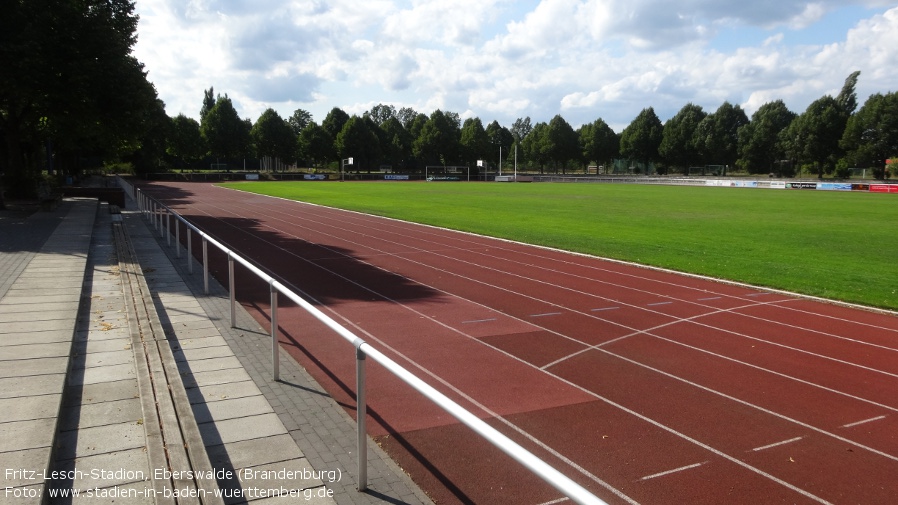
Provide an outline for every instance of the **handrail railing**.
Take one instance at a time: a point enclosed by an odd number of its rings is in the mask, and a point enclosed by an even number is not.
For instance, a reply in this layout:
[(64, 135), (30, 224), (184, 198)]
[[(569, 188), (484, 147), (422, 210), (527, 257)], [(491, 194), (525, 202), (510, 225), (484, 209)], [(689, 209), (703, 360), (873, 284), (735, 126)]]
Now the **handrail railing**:
[(356, 353), (357, 438), (358, 446), (358, 491), (364, 491), (367, 487), (367, 452), (365, 376), (365, 357), (370, 357), (407, 384), (575, 502), (584, 505), (601, 505), (606, 503), (587, 490), (422, 380), (341, 325), (277, 280), (197, 227), (173, 210), (123, 180), (119, 179), (122, 186), (137, 203), (140, 211), (171, 247), (171, 217), (175, 216), (176, 254), (180, 258), (180, 230), (179, 221), (186, 226), (189, 270), (192, 274), (192, 263), (191, 232), (197, 232), (201, 238), (203, 246), (202, 258), (205, 293), (209, 295), (207, 243), (212, 244), (227, 255), (229, 267), (229, 289), (231, 328), (236, 326), (236, 304), (234, 280), (234, 261), (238, 262), (269, 285), (271, 297), (272, 380), (279, 381), (279, 354), (277, 312), (278, 292), (285, 296), (354, 346)]

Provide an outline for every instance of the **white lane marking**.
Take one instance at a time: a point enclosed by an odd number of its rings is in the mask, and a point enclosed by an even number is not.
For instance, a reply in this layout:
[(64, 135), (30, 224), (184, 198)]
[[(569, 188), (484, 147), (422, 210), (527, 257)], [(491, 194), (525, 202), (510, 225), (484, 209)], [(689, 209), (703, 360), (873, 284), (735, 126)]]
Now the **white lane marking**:
[(559, 312), (549, 312), (551, 313), (531, 314), (530, 317), (535, 317), (533, 318), (539, 317), (544, 317), (549, 316), (560, 315), (563, 313)]
[(758, 447), (752, 449), (752, 451), (757, 452), (787, 444), (799, 441), (803, 439), (803, 437), (798, 437), (790, 439)]
[(639, 479), (640, 481), (644, 481), (680, 472), (692, 469), (699, 467), (703, 465), (708, 462), (703, 462), (689, 465), (666, 471), (646, 476)]
[(674, 302), (670, 301), (667, 301), (663, 302), (659, 302), (647, 304), (647, 306), (656, 306), (672, 304)]
[(701, 298), (697, 300), (700, 301), (706, 301), (717, 300), (723, 298), (720, 296), (715, 296), (713, 297)]
[(615, 310), (619, 309), (621, 307), (613, 306), (612, 307), (608, 307), (598, 308), (591, 309), (592, 312), (606, 311)]
[(842, 425), (841, 428), (848, 428), (860, 425), (867, 423), (876, 421), (881, 420), (886, 418), (886, 415), (882, 415), (876, 417)]
[(495, 318), (488, 318), (486, 319), (463, 321), (462, 324), (480, 323), (494, 321), (498, 320)]

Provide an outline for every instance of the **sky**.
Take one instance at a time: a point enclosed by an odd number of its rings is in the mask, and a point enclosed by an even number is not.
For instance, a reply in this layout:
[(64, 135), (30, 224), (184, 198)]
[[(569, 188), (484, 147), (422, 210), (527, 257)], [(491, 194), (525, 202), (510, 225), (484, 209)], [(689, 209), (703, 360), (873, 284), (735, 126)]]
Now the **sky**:
[(601, 118), (619, 133), (645, 108), (652, 107), (663, 122), (690, 102), (711, 113), (726, 101), (741, 106), (750, 117), (762, 104), (780, 99), (794, 112), (801, 113), (818, 97), (837, 94), (850, 73), (862, 71), (856, 88), (860, 105), (872, 94), (898, 91), (898, 5), (895, 1), (691, 0), (435, 0), (135, 0), (140, 21), (134, 55), (143, 63), (171, 117), (181, 114), (198, 119), (205, 89), (230, 97), (241, 117), (255, 121), (269, 107), (286, 119), (297, 109), (306, 109), (319, 124), (334, 106), (358, 116), (379, 104), (407, 107), (428, 115), (437, 109), (510, 127), (517, 118), (531, 117), (531, 123), (548, 122), (558, 113), (575, 128)]

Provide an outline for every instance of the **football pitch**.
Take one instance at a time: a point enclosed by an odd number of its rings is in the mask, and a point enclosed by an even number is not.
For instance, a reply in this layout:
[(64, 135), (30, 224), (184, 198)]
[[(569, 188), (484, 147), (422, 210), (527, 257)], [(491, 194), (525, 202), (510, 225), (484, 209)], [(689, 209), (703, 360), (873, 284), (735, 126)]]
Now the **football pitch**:
[(895, 273), (898, 248), (898, 200), (895, 195), (852, 192), (653, 186), (649, 185), (537, 183), (527, 184), (424, 182), (325, 182), (303, 181), (230, 183), (225, 186), (246, 191), (422, 223), (577, 252), (881, 308), (898, 310), (898, 277)]

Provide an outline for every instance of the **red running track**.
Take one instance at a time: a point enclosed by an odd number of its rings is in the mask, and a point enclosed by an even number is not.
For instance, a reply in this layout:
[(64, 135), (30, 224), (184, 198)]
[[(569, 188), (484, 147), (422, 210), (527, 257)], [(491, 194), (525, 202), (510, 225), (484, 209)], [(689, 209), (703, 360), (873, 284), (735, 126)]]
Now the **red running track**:
[[(781, 294), (498, 240), (198, 184), (151, 184), (141, 188), (296, 288), (361, 337), (609, 503), (895, 503), (898, 499), (898, 317)], [(439, 503), (542, 504), (559, 502), (562, 496), (377, 366), (368, 366), (369, 434)], [(281, 344), (354, 416), (354, 353), (348, 344), (296, 308), (280, 308)], [(238, 269), (237, 298), (267, 327), (268, 288)], [(226, 272), (225, 259), (212, 255), (213, 270)]]

